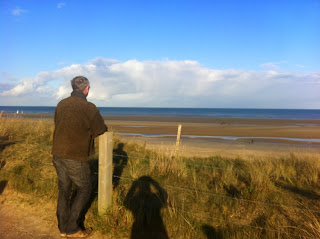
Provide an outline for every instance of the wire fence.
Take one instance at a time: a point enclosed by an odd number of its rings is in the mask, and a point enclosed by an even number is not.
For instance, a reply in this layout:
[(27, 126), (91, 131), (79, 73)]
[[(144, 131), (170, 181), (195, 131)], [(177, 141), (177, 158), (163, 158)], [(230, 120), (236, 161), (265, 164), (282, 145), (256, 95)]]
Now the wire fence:
[[(277, 203), (257, 200), (252, 200), (240, 197), (241, 196), (232, 196), (228, 195), (204, 190), (196, 188), (181, 187), (179, 186), (164, 184), (162, 187), (168, 190), (183, 191), (202, 194), (206, 194), (211, 196), (239, 202), (244, 202), (263, 205), (271, 207), (283, 207), (302, 212), (309, 212), (314, 213), (320, 216), (320, 210), (316, 210), (298, 207), (295, 206)], [(186, 214), (194, 218), (213, 219), (224, 223), (224, 219), (221, 218), (203, 214), (203, 211), (188, 211), (178, 207), (167, 206), (170, 208), (177, 211), (179, 215)], [(228, 223), (236, 225), (259, 230), (263, 230), (277, 233), (284, 234), (298, 238), (302, 236), (297, 234), (284, 231), (279, 226), (279, 230), (271, 229), (273, 228), (261, 227), (252, 225), (244, 224), (239, 223), (239, 221), (228, 219)], [(216, 170), (225, 170), (228, 168), (226, 166), (222, 167), (211, 164), (204, 164), (198, 163), (192, 162), (194, 163), (185, 163), (186, 166), (193, 168), (204, 168)], [(126, 155), (114, 153), (113, 157), (135, 160), (133, 159), (141, 159), (144, 157), (131, 155)], [(135, 181), (137, 178), (113, 175), (113, 178), (127, 180), (131, 182)], [(49, 166), (53, 167), (53, 163), (44, 163), (42, 162), (37, 165), (40, 166)], [(292, 176), (290, 177), (286, 177), (286, 179), (292, 179), (301, 180), (301, 177), (296, 177)], [(274, 175), (270, 174), (269, 177), (272, 178), (281, 178), (281, 175)], [(152, 156), (151, 158), (150, 155), (146, 155), (148, 160), (152, 160)], [(17, 175), (17, 177), (21, 177), (25, 179), (23, 175)], [(313, 237), (303, 236), (305, 238), (315, 238)], [(245, 171), (244, 168), (240, 170)], [(320, 180), (316, 180), (319, 182)]]
[[(242, 227), (257, 229), (267, 231), (274, 232), (291, 236), (295, 236), (295, 238), (298, 238), (302, 236), (297, 234), (296, 234), (280, 230), (277, 230), (270, 228), (255, 226), (246, 224), (245, 222), (243, 223), (239, 223), (238, 221), (231, 219), (226, 220), (218, 217), (214, 217), (209, 215), (204, 215), (202, 211), (187, 211), (180, 208), (168, 206), (168, 208), (170, 208), (173, 210), (178, 211), (178, 212), (181, 216), (183, 212), (184, 213), (190, 215), (191, 215), (191, 217), (195, 218), (195, 214), (197, 216), (196, 218), (208, 219), (212, 219), (221, 222), (226, 223), (230, 223), (237, 226)], [(311, 239), (316, 237), (314, 237), (304, 236), (304, 238), (309, 238)]]
[[(170, 189), (177, 189), (175, 190), (194, 192), (204, 194), (208, 194), (212, 196), (217, 197), (225, 198), (231, 200), (247, 202), (258, 204), (263, 204), (268, 206), (281, 207), (285, 207), (290, 208), (295, 210), (311, 212), (318, 213), (320, 213), (320, 210), (318, 210), (306, 209), (289, 205), (276, 203), (272, 202), (268, 202), (256, 200), (252, 200), (244, 198), (242, 198), (238, 196), (230, 196), (225, 194), (221, 194), (203, 190), (202, 189), (192, 188), (180, 187), (172, 185), (161, 185), (165, 188)], [(128, 177), (113, 175), (113, 178), (123, 179), (133, 181), (137, 179)], [(53, 163), (46, 163), (40, 162), (36, 164), (38, 165), (36, 166), (47, 166), (54, 167)], [(225, 167), (208, 166), (208, 168), (216, 169), (220, 170), (224, 170), (227, 168)], [(201, 163), (200, 165), (195, 163), (196, 164), (185, 164), (191, 167), (203, 166)], [(118, 157), (122, 157), (129, 158), (129, 156), (126, 156), (118, 154), (113, 154), (113, 156)], [(141, 157), (134, 157), (130, 156), (130, 159), (141, 159)], [(19, 175), (15, 175), (18, 177), (23, 177), (25, 176)], [(299, 177), (289, 177), (292, 178), (299, 179)], [(275, 175), (268, 175), (271, 177), (275, 177)], [(97, 172), (94, 174), (98, 174)]]
[[(197, 220), (201, 219), (206, 220), (211, 219), (221, 223), (227, 224), (231, 224), (243, 228), (248, 228), (284, 234), (289, 236), (293, 236), (295, 238), (301, 238), (301, 233), (300, 235), (293, 233), (281, 230), (281, 228), (288, 228), (279, 226), (278, 230), (268, 227), (257, 226), (246, 223), (246, 221), (241, 218), (229, 218), (227, 219), (210, 215), (209, 215), (203, 211), (197, 210), (186, 210), (182, 208), (175, 206), (171, 206), (169, 201), (169, 205), (166, 206), (167, 209), (170, 209), (175, 212), (180, 216), (186, 219), (184, 215), (188, 215), (188, 217), (194, 219), (192, 220)], [(280, 204), (271, 203), (251, 200), (235, 198), (225, 195), (199, 190), (187, 188), (177, 187), (169, 185), (162, 185), (162, 187), (168, 190), (173, 189), (180, 190), (184, 190), (208, 194), (212, 195), (216, 197), (221, 197), (234, 200), (240, 200), (253, 203), (258, 203), (263, 204), (268, 206), (287, 207), (291, 208), (296, 210), (309, 212), (320, 213), (320, 211), (306, 209)], [(125, 179), (131, 182), (135, 181), (136, 179), (128, 177), (118, 176), (113, 176), (113, 178)], [(304, 235), (303, 238), (309, 238), (311, 239), (316, 237), (313, 237)], [(24, 175), (18, 175), (18, 177), (25, 179)], [(53, 164), (42, 164), (48, 166), (53, 166)], [(297, 229), (296, 227), (291, 229)], [(96, 194), (99, 192), (95, 192)], [(240, 222), (243, 221), (243, 223)]]
[[(226, 170), (228, 168), (226, 167), (221, 167), (212, 165), (195, 163), (193, 161), (192, 165), (191, 163), (187, 163), (184, 165), (196, 168), (206, 168), (222, 170)], [(301, 180), (305, 178), (293, 176), (287, 177), (286, 175), (285, 179), (290, 180), (292, 179)], [(271, 178), (280, 178), (284, 177), (278, 174), (269, 174), (268, 176)], [(113, 156), (117, 157), (128, 158), (128, 156), (127, 155), (113, 154)], [(141, 159), (141, 157), (136, 157), (130, 156), (130, 159)], [(240, 169), (243, 171), (248, 171), (250, 170)], [(320, 179), (318, 179), (317, 182), (320, 182)], [(237, 170), (237, 168), (232, 168), (235, 170)], [(319, 174), (320, 176), (320, 171)]]
[[(257, 200), (253, 200), (242, 198), (229, 196), (224, 194), (215, 193), (198, 189), (186, 188), (176, 186), (168, 185), (162, 185), (163, 188), (169, 189), (173, 189), (185, 191), (194, 192), (205, 194), (210, 194), (211, 196), (224, 198), (237, 201), (241, 201), (253, 203), (258, 204), (263, 204), (268, 206), (279, 207), (285, 207), (301, 211), (312, 212), (316, 213), (320, 213), (320, 210), (316, 210), (306, 209), (298, 207), (288, 205), (284, 204), (273, 203), (271, 202), (266, 202)], [(112, 176), (115, 178), (124, 179), (132, 181), (136, 180), (137, 179), (127, 177), (117, 176)]]
[[(181, 208), (169, 206), (167, 207), (170, 208), (174, 211), (178, 211), (179, 215), (182, 212), (189, 215), (193, 218), (213, 219), (218, 221), (221, 222), (225, 222), (233, 224), (238, 226), (256, 229), (284, 234), (292, 236), (294, 236), (297, 238), (302, 236), (300, 235), (280, 230), (276, 230), (271, 228), (262, 227), (250, 225), (244, 223), (242, 224), (237, 221), (233, 219), (223, 219), (220, 217), (216, 217), (208, 215), (205, 215), (203, 211), (188, 210), (188, 211)], [(162, 185), (163, 188), (168, 189), (172, 188), (175, 189), (180, 190), (184, 190), (196, 192), (208, 194), (212, 195), (216, 197), (221, 197), (234, 200), (247, 201), (245, 202), (258, 203), (263, 204), (269, 206), (286, 207), (297, 210), (302, 211), (320, 213), (320, 211), (305, 209), (282, 204), (278, 204), (258, 201), (243, 199), (235, 198), (225, 195), (199, 190), (187, 188), (177, 187), (169, 185)], [(126, 177), (116, 176), (112, 176), (115, 178), (124, 179), (128, 180), (132, 182), (133, 181), (137, 179)], [(315, 237), (304, 236), (304, 238), (313, 238)], [(240, 219), (241, 221), (241, 218), (237, 218)]]
[[(170, 185), (162, 184), (162, 187), (168, 190), (181, 191), (185, 191), (194, 193), (205, 194), (215, 197), (222, 198), (228, 200), (232, 200), (238, 202), (243, 202), (263, 205), (274, 208), (276, 207), (281, 208), (285, 208), (297, 211), (301, 213), (313, 213), (320, 216), (320, 210), (316, 210), (289, 205), (281, 203), (270, 202), (266, 201), (254, 200), (247, 199), (240, 196), (230, 196), (225, 194), (217, 193), (196, 188), (192, 188)], [(243, 227), (272, 232), (280, 234), (284, 234), (291, 237), (296, 238), (301, 238), (301, 233), (300, 235), (283, 230), (290, 229), (293, 231), (297, 231), (302, 232), (303, 230), (296, 227), (292, 227), (278, 226), (278, 228), (274, 228), (252, 225), (245, 223), (240, 223), (241, 217), (237, 221), (233, 219), (228, 219), (228, 223)], [(178, 210), (180, 214), (184, 213), (195, 219), (201, 218), (206, 219), (212, 219), (224, 222), (224, 219), (208, 215), (202, 211), (186, 210), (180, 209), (182, 208), (173, 207), (172, 210)], [(185, 165), (191, 168), (203, 168), (215, 170), (219, 171), (225, 170), (230, 166), (232, 167), (232, 165), (225, 166), (218, 166), (213, 164), (209, 164), (195, 163), (196, 162), (189, 163), (185, 162)], [(301, 180), (303, 180), (306, 178), (292, 176), (288, 177), (288, 176), (285, 177), (280, 174), (271, 174), (267, 176), (271, 179)], [(118, 154), (114, 154), (115, 157), (124, 158), (137, 159), (141, 159), (141, 156), (130, 156)], [(137, 179), (135, 178), (121, 176), (114, 176), (112, 177), (132, 182)], [(312, 234), (305, 232), (303, 238), (316, 238), (308, 235)], [(152, 156), (148, 156), (148, 160), (152, 160)], [(247, 171), (249, 170), (241, 169), (240, 171)], [(234, 170), (239, 170), (236, 168), (231, 168)], [(320, 180), (317, 180), (318, 183)]]
[[(220, 217), (215, 217), (211, 215), (206, 214), (202, 211), (196, 210), (185, 210), (176, 206), (172, 206), (168, 205), (166, 208), (176, 212), (176, 213), (185, 218), (183, 214), (187, 214), (191, 218), (195, 220), (199, 220), (200, 218), (206, 220), (211, 219), (215, 220), (219, 222), (230, 224), (244, 228), (249, 228), (266, 231), (278, 233), (283, 234), (290, 236), (294, 236), (294, 238), (299, 238), (302, 236), (297, 234), (288, 232), (282, 230), (278, 230), (266, 227), (256, 226), (251, 225), (246, 223), (240, 223), (242, 218), (237, 218), (237, 220), (228, 218), (229, 219), (225, 219)], [(320, 211), (311, 210), (307, 209), (280, 204), (271, 203), (237, 198), (233, 198), (229, 196), (205, 191), (187, 188), (177, 187), (169, 185), (162, 185), (163, 188), (167, 189), (171, 189), (184, 190), (208, 194), (212, 195), (216, 197), (221, 197), (234, 200), (247, 201), (245, 202), (258, 203), (263, 204), (268, 206), (287, 207), (291, 208), (296, 210), (309, 212), (320, 213)], [(136, 179), (128, 177), (117, 176), (113, 176), (113, 178), (116, 178), (128, 180), (131, 182), (135, 181)], [(18, 177), (25, 179), (24, 175), (18, 175)], [(304, 235), (303, 238), (316, 238), (314, 237), (310, 237)], [(53, 166), (53, 164), (42, 164), (48, 166)], [(99, 192), (94, 192), (97, 194)], [(45, 194), (41, 196), (45, 196)]]

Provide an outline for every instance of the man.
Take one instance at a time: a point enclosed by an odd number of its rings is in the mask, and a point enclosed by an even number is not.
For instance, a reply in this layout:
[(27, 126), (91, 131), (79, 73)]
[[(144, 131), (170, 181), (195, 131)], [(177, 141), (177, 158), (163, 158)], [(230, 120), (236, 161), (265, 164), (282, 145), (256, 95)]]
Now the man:
[[(80, 217), (90, 197), (92, 187), (91, 182), (91, 174), (88, 159), (88, 157), (94, 153), (94, 138), (108, 130), (99, 111), (94, 104), (88, 102), (86, 98), (89, 92), (89, 82), (87, 78), (82, 76), (77, 76), (71, 82), (73, 90), (71, 96), (59, 102), (56, 108), (54, 118), (55, 127), (54, 131), (52, 151), (53, 157), (53, 161), (59, 180), (58, 186), (59, 192), (57, 210), (58, 225), (61, 237), (76, 238), (83, 238), (88, 236), (93, 232), (91, 228), (85, 229), (80, 226)], [(77, 193), (71, 204), (72, 181), (76, 185)]]

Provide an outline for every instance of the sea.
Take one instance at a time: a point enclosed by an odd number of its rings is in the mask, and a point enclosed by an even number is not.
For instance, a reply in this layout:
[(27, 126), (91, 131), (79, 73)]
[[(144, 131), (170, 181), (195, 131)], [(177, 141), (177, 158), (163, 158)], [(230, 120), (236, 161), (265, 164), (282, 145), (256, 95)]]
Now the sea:
[[(131, 107), (98, 107), (102, 115), (106, 116), (110, 115), (115, 116), (160, 116), (183, 117), (202, 117), (225, 118), (242, 118), (265, 119), (297, 119), (316, 120), (320, 120), (320, 109), (265, 109), (243, 108), (165, 108)], [(18, 113), (16, 112), (27, 114), (54, 114), (55, 107), (51, 106), (0, 106), (0, 111), (4, 111), (7, 113)]]

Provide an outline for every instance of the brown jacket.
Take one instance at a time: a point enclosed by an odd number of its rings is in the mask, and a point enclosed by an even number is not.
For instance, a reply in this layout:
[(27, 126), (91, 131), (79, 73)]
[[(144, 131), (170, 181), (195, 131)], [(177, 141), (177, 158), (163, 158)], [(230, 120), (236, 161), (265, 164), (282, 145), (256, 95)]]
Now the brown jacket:
[(71, 96), (59, 102), (56, 108), (54, 117), (55, 127), (53, 140), (52, 153), (55, 156), (63, 158), (82, 161), (86, 161), (90, 155), (94, 154), (94, 138), (99, 135), (107, 131), (107, 127), (104, 123), (104, 121), (99, 111), (95, 105), (87, 101), (85, 94), (74, 91)]

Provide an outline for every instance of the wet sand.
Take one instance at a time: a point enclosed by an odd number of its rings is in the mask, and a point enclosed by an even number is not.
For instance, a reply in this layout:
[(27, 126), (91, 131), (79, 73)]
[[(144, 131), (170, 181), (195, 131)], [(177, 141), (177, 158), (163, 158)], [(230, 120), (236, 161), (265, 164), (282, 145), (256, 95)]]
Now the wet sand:
[[(144, 144), (151, 149), (170, 152), (175, 150), (176, 139), (178, 124), (182, 124), (181, 138), (179, 150), (180, 153), (187, 156), (208, 156), (212, 155), (231, 156), (240, 156), (240, 157), (285, 155), (291, 153), (320, 155), (320, 143), (304, 141), (301, 142), (282, 139), (259, 138), (259, 139), (249, 137), (264, 137), (315, 139), (320, 139), (320, 121), (316, 120), (299, 120), (265, 119), (209, 118), (185, 117), (143, 117), (137, 116), (129, 117), (117, 116), (107, 117), (106, 115), (105, 120), (113, 132), (123, 134), (121, 137), (138, 143)], [(186, 135), (191, 136), (221, 136), (248, 137), (244, 139), (238, 139), (232, 140), (228, 139), (206, 138), (196, 138), (185, 137)], [(149, 134), (158, 135), (172, 135), (165, 137), (153, 137)], [(138, 135), (142, 134), (150, 135), (148, 137)], [(125, 133), (138, 134), (136, 135), (128, 135)]]
[(282, 137), (295, 138), (320, 139), (320, 121), (316, 120), (293, 120), (271, 119), (259, 119), (215, 118), (185, 117), (186, 118), (178, 117), (114, 117), (106, 116), (105, 119), (108, 125), (112, 127), (113, 131), (121, 133), (159, 134), (177, 134), (177, 128), (180, 123), (182, 126), (182, 135), (189, 135), (212, 136), (228, 136), (251, 137)]
[[(140, 116), (104, 116), (108, 129), (116, 134), (120, 134), (121, 138), (144, 144), (149, 148), (171, 151), (175, 148), (178, 125), (182, 124), (181, 139), (179, 150), (182, 153), (191, 156), (202, 156), (222, 154), (235, 155), (254, 155), (287, 154), (291, 152), (310, 154), (320, 154), (320, 142), (303, 142), (280, 139), (271, 139), (266, 138), (258, 139), (249, 137), (301, 138), (304, 139), (320, 139), (320, 120), (255, 119), (235, 118), (184, 117)], [(191, 136), (219, 136), (248, 137), (244, 139), (238, 139), (194, 138), (186, 137), (186, 135)], [(22, 115), (26, 118), (53, 118), (53, 115)], [(153, 137), (156, 135), (164, 137)]]

